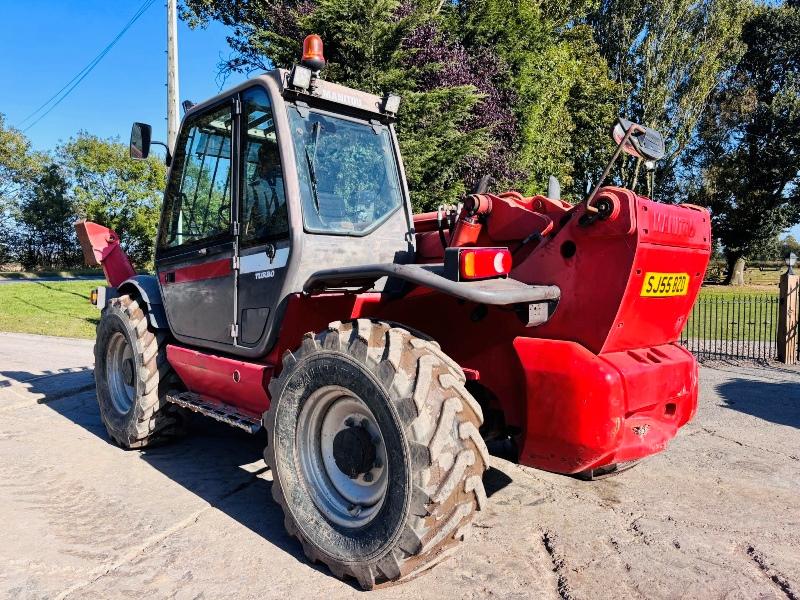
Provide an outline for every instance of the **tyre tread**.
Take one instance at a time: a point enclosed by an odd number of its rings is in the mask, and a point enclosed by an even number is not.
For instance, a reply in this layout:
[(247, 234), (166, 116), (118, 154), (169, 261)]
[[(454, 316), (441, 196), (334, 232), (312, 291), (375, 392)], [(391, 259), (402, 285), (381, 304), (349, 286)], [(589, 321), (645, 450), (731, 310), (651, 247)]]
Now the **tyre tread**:
[[(413, 483), (407, 521), (394, 545), (390, 545), (387, 552), (367, 564), (343, 562), (328, 556), (303, 537), (302, 531), (293, 520), (277, 476), (273, 475), (272, 496), (283, 510), (288, 533), (299, 539), (309, 559), (325, 563), (336, 577), (354, 577), (365, 590), (415, 574), (440, 560), (443, 554), (462, 539), (474, 515), (486, 505), (486, 495), (481, 476), (489, 464), (488, 450), (477, 431), (484, 419), (480, 407), (464, 385), (466, 379), (459, 365), (442, 351), (437, 343), (396, 323), (358, 319), (351, 322), (334, 322), (317, 335), (306, 334), (301, 345), (294, 353), (288, 351), (284, 354), (282, 374), (268, 386), (272, 397), (277, 399), (295, 364), (314, 352), (344, 352), (362, 362), (385, 385), (404, 420), (411, 460), (419, 477)], [(272, 423), (270, 413), (279, 404), (274, 401), (264, 417), (264, 424)], [(273, 455), (266, 448), (265, 459), (274, 475)]]

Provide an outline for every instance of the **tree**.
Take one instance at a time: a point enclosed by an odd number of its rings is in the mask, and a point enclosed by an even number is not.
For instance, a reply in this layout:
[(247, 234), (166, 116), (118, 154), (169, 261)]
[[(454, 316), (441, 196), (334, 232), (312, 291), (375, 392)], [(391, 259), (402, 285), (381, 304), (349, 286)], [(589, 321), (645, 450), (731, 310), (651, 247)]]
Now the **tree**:
[[(304, 35), (315, 32), (324, 38), (326, 58), (325, 79), (378, 94), (391, 91), (404, 96), (397, 125), (415, 209), (431, 209), (442, 203), (455, 203), (483, 174), (491, 174), (501, 187), (520, 187), (529, 192), (542, 191), (550, 174), (558, 175), (569, 185), (577, 163), (586, 168), (608, 136), (595, 136), (597, 126), (605, 129), (610, 126), (613, 102), (606, 101), (611, 90), (605, 67), (586, 27), (574, 27), (574, 15), (555, 2), (546, 9), (533, 0), (464, 0), (448, 2), (437, 0), (286, 0), (267, 3), (243, 3), (232, 0), (187, 0), (183, 17), (196, 27), (214, 19), (234, 28), (228, 40), (234, 53), (220, 65), (223, 74), (231, 71), (248, 72), (278, 67), (288, 68), (298, 60)], [(576, 2), (573, 9), (585, 11), (587, 3)]]
[(325, 79), (378, 94), (391, 91), (403, 95), (398, 127), (414, 204), (418, 209), (432, 209), (438, 204), (456, 202), (465, 190), (464, 176), (473, 162), (486, 155), (488, 140), (484, 124), (474, 119), (473, 109), (479, 104), (480, 94), (474, 85), (464, 81), (436, 81), (447, 76), (448, 70), (442, 61), (431, 64), (419, 60), (421, 53), (440, 50), (447, 56), (463, 58), (453, 41), (440, 27), (439, 12), (431, 1), (423, 8), (393, 0), (287, 0), (270, 3), (240, 3), (233, 0), (188, 0), (184, 16), (192, 26), (216, 19), (232, 27), (234, 33), (227, 39), (235, 53), (221, 65), (221, 72), (249, 72), (276, 67), (290, 68), (300, 55), (302, 40), (308, 33), (318, 33), (325, 41), (326, 67), (324, 73)]
[(788, 235), (780, 241), (778, 248), (779, 256), (782, 258), (793, 252), (796, 256), (800, 257), (800, 242), (792, 235)]
[(800, 8), (788, 5), (782, 6), (765, 5), (759, 8), (743, 27), (742, 38), (747, 50), (729, 78), (712, 99), (712, 108), (702, 122), (695, 156), (697, 176), (692, 195), (694, 201), (711, 208), (713, 232), (722, 242), (728, 264), (727, 282), (731, 281), (736, 265), (774, 239), (781, 232), (800, 221)]
[(112, 228), (120, 235), (122, 245), (134, 264), (142, 268), (152, 267), (154, 242), (165, 183), (166, 170), (163, 162), (154, 156), (142, 161), (129, 159), (127, 146), (116, 140), (103, 140), (82, 131), (74, 138), (56, 150), (57, 161), (64, 171), (74, 203), (75, 211), (79, 217), (95, 221)]
[(59, 165), (51, 163), (33, 177), (32, 184), (24, 191), (17, 218), (20, 229), (19, 244), (17, 252), (23, 267), (30, 270), (38, 268), (67, 268), (75, 266), (80, 263), (80, 252), (73, 228), (75, 213), (73, 202), (68, 193), (68, 184)]
[(0, 264), (15, 258), (16, 231), (15, 218), (18, 212), (21, 193), (32, 185), (34, 177), (41, 172), (45, 161), (43, 155), (33, 151), (27, 138), (19, 131), (6, 125), (4, 115), (0, 114)]
[[(712, 94), (727, 71), (735, 64), (743, 49), (740, 39), (741, 25), (751, 9), (751, 0), (601, 0), (599, 8), (588, 18), (602, 55), (608, 62), (621, 97), (620, 112), (633, 120), (661, 131), (667, 143), (667, 155), (660, 165), (658, 197), (668, 199), (679, 192), (676, 177), (680, 177), (680, 160), (691, 141)], [(622, 163), (621, 179), (632, 185), (638, 181), (642, 161), (628, 159)]]
[(530, 193), (544, 192), (549, 175), (557, 176), (568, 191), (578, 198), (585, 193), (586, 182), (602, 164), (608, 144), (608, 130), (615, 116), (617, 98), (608, 75), (607, 63), (600, 57), (588, 26), (574, 24), (590, 9), (591, 2), (580, 0), (571, 3), (541, 2), (526, 0), (461, 0), (452, 4), (457, 8), (449, 26), (461, 36), (462, 44), (471, 54), (494, 53), (501, 66), (495, 87), (503, 92), (504, 107), (512, 111), (504, 137), (498, 140), (494, 130), (493, 138), (511, 151), (510, 156), (516, 177), (510, 181)]

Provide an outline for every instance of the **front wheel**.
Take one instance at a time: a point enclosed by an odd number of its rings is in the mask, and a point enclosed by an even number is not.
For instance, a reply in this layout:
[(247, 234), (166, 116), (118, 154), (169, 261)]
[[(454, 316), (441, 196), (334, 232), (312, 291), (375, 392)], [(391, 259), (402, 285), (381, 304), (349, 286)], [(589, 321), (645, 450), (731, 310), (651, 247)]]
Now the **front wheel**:
[(137, 299), (128, 295), (121, 295), (104, 308), (97, 329), (95, 348), (95, 378), (101, 418), (111, 438), (123, 448), (140, 448), (165, 441), (181, 432), (181, 415), (178, 408), (168, 404), (163, 398), (167, 383), (172, 373), (166, 358), (166, 342), (164, 336), (149, 328), (145, 311)]
[(299, 539), (309, 559), (325, 563), (337, 577), (354, 576), (364, 589), (403, 578), (432, 566), (463, 538), (476, 510), (483, 508), (486, 498), (481, 477), (489, 462), (488, 451), (477, 430), (483, 421), (480, 406), (465, 388), (462, 370), (433, 343), (392, 324), (361, 319), (350, 323), (334, 323), (317, 335), (307, 334), (299, 350), (284, 354), (282, 375), (270, 384), (271, 404), (263, 419), (270, 440), (264, 455), (273, 475), (273, 496), (283, 509), (287, 531)]

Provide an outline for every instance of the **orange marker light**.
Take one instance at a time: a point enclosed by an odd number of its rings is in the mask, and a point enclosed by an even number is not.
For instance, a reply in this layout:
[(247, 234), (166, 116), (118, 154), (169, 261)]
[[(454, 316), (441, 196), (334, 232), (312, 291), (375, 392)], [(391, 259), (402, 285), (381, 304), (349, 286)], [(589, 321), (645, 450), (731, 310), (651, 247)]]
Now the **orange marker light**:
[(472, 251), (467, 251), (462, 254), (462, 276), (466, 278), (471, 278), (475, 277), (475, 261), (476, 253)]
[(304, 39), (303, 46), (303, 52), (301, 64), (309, 68), (313, 71), (318, 71), (325, 66), (325, 60), (324, 55), (323, 42), (320, 36), (316, 34), (310, 34)]

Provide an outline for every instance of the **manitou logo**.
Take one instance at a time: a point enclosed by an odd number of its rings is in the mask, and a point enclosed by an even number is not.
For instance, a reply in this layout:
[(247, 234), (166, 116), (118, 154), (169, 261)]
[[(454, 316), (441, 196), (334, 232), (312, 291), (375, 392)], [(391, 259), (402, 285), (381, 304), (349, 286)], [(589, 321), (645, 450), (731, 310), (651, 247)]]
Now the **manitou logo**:
[(662, 213), (656, 213), (653, 217), (653, 227), (657, 232), (678, 237), (693, 237), (695, 234), (695, 229), (690, 220), (679, 216), (669, 215)]
[(362, 100), (358, 97), (338, 92), (323, 88), (320, 93), (321, 97), (327, 100), (347, 105), (358, 108), (362, 108)]

